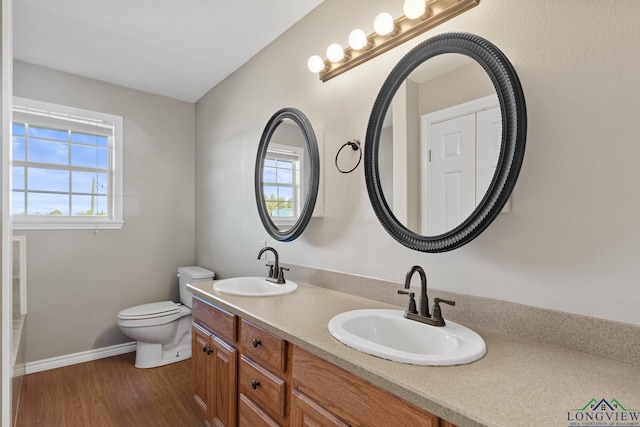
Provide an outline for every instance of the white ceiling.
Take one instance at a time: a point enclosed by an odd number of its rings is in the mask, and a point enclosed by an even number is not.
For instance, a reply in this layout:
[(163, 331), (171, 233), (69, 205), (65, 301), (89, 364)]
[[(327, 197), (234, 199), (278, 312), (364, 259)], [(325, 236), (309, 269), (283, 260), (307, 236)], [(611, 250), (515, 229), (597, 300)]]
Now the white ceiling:
[(189, 102), (195, 102), (209, 90), (238, 68), (323, 1), (316, 0), (13, 0), (13, 39), (15, 59)]

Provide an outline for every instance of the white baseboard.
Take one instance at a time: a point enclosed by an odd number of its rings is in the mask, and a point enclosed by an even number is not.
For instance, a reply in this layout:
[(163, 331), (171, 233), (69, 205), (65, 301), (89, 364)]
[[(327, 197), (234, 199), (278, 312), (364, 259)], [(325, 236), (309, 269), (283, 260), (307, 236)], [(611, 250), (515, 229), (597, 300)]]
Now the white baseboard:
[(72, 365), (100, 359), (136, 351), (136, 341), (127, 343), (71, 354), (33, 362), (26, 363), (26, 374), (29, 374), (43, 371)]

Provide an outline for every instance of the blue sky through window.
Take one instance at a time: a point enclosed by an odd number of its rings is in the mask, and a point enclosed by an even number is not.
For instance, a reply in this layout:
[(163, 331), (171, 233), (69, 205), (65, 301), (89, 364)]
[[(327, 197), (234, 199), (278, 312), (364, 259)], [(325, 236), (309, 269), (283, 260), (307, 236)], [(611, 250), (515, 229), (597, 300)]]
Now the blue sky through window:
[(290, 155), (282, 153), (268, 153), (264, 161), (263, 174), (263, 194), (269, 215), (273, 217), (287, 217), (289, 218), (294, 216), (294, 175), (295, 165)]
[(109, 167), (109, 138), (105, 136), (15, 123), (13, 125), (12, 154), (14, 163), (13, 170), (13, 213), (17, 215), (61, 215), (65, 216), (88, 215), (104, 215), (107, 211), (107, 203)]

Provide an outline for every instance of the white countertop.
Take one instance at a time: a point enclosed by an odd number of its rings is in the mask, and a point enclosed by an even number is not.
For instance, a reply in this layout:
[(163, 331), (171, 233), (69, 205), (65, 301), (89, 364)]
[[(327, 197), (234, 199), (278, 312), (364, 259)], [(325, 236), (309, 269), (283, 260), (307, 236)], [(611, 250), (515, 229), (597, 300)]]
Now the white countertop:
[(213, 282), (200, 282), (188, 286), (195, 295), (252, 322), (302, 348), (336, 365), (341, 367), (398, 396), (461, 427), (478, 426), (530, 427), (535, 426), (568, 426), (573, 415), (567, 413), (583, 407), (593, 399), (617, 400), (628, 409), (636, 409), (640, 414), (640, 366), (620, 362), (555, 346), (500, 334), (484, 328), (469, 326), (483, 337), (487, 345), (487, 354), (479, 360), (467, 365), (447, 367), (428, 367), (400, 364), (358, 352), (340, 343), (329, 334), (327, 325), (332, 316), (349, 310), (371, 308), (401, 308), (390, 305), (315, 286), (300, 284), (297, 291), (289, 295), (264, 297), (244, 297), (221, 294), (213, 291)]

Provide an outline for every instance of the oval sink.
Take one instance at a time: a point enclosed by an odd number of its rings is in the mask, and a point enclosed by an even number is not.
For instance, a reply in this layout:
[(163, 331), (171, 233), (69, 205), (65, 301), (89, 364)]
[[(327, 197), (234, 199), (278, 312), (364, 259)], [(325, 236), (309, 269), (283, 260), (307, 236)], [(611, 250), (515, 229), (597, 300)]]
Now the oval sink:
[(359, 351), (396, 362), (419, 365), (444, 366), (466, 364), (479, 359), (486, 353), (486, 345), (483, 339), (475, 332), (457, 323), (447, 320), (445, 326), (437, 327), (404, 318), (404, 310), (366, 309), (345, 312), (335, 316), (329, 321), (328, 328), (332, 336), (342, 343)]
[(213, 289), (218, 292), (226, 294), (244, 296), (271, 296), (287, 294), (295, 291), (298, 286), (295, 282), (288, 280), (283, 284), (279, 284), (267, 281), (264, 277), (238, 277), (236, 278), (225, 279), (214, 282)]

